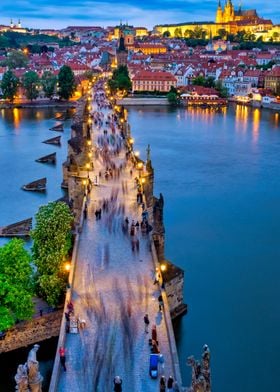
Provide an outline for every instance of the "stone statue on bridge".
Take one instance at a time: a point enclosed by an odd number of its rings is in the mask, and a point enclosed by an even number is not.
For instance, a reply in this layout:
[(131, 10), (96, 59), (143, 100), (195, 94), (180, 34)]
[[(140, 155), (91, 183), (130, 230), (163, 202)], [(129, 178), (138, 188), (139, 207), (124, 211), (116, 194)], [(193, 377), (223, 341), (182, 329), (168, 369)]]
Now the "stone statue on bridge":
[(202, 358), (201, 362), (194, 359), (193, 355), (187, 359), (187, 364), (192, 367), (192, 379), (191, 386), (188, 390), (188, 392), (211, 392), (211, 388), (210, 359), (210, 351), (208, 345), (204, 344), (203, 349)]
[(17, 375), (16, 373), (15, 380), (17, 385), (16, 387), (16, 391), (21, 392), (42, 392), (42, 384), (43, 378), (40, 373), (39, 368), (39, 363), (36, 356), (38, 350), (40, 346), (35, 344), (33, 348), (29, 351), (27, 362), (23, 365), (19, 365), (17, 371)]

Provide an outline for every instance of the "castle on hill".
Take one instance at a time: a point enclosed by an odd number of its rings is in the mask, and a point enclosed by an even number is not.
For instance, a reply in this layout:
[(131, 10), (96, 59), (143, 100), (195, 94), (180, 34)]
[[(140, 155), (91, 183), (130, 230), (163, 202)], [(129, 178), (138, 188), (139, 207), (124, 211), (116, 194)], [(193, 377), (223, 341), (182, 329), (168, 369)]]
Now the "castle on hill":
[(219, 30), (224, 30), (229, 34), (236, 34), (240, 31), (244, 31), (247, 33), (254, 34), (258, 38), (262, 35), (263, 40), (267, 41), (272, 37), (274, 33), (278, 33), (280, 38), (280, 25), (273, 25), (271, 20), (260, 17), (255, 9), (243, 9), (240, 4), (239, 8), (235, 8), (231, 0), (225, 0), (225, 5), (222, 7), (220, 0), (218, 0), (215, 21), (195, 22), (158, 25), (154, 27), (154, 31), (158, 34), (168, 33), (172, 37), (187, 37), (190, 31), (204, 31), (204, 38), (209, 38), (219, 35)]

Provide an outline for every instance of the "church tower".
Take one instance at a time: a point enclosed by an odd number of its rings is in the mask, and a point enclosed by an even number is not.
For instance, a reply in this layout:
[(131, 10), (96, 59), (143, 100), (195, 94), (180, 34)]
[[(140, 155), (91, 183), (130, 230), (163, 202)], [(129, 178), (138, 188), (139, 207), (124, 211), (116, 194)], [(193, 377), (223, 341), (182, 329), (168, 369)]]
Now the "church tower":
[(125, 41), (124, 36), (122, 30), (120, 33), (119, 46), (117, 50), (116, 56), (117, 58), (117, 64), (118, 66), (123, 65), (127, 65), (128, 53), (125, 46)]
[(227, 0), (227, 3), (225, 4), (224, 15), (224, 22), (228, 23), (226, 22), (234, 21), (234, 8), (232, 4), (231, 0)]
[(220, 0), (218, 2), (218, 6), (216, 14), (216, 18), (215, 22), (218, 23), (222, 23), (223, 21), (223, 11), (222, 9)]

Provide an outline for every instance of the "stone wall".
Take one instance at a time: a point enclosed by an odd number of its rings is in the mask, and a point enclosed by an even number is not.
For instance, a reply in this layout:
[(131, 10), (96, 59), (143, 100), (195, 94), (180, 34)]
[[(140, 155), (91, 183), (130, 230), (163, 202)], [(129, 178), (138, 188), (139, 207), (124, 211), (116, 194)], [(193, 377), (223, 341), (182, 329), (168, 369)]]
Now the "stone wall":
[(0, 341), (0, 354), (6, 352), (14, 350), (23, 347), (54, 337), (59, 336), (60, 327), (62, 316), (62, 309), (54, 312), (47, 314), (41, 317), (36, 318), (29, 321), (18, 323), (15, 327), (8, 330), (4, 339)]

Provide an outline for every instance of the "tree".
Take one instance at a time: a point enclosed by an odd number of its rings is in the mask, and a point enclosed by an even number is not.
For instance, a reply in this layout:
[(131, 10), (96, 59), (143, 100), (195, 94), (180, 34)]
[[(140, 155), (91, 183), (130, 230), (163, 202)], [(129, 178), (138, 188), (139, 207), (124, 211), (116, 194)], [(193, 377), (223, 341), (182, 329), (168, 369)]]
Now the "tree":
[(164, 38), (169, 38), (171, 34), (170, 33), (168, 30), (164, 32), (163, 35)]
[(176, 28), (174, 32), (174, 36), (177, 38), (181, 38), (182, 36), (182, 29), (180, 28)]
[(218, 80), (215, 85), (216, 90), (217, 90), (222, 98), (227, 98), (228, 96), (228, 92), (227, 88), (223, 86), (223, 84), (221, 80)]
[(215, 78), (213, 77), (207, 77), (204, 84), (205, 87), (215, 87)]
[(60, 69), (58, 76), (58, 78), (59, 94), (60, 98), (68, 100), (68, 99), (72, 97), (75, 91), (75, 78), (74, 74), (72, 70), (69, 66), (65, 65), (63, 65)]
[(71, 227), (73, 220), (69, 207), (64, 202), (51, 202), (46, 205), (41, 207), (36, 215), (36, 224), (35, 228), (31, 233), (33, 241), (32, 251), (33, 261), (37, 268), (36, 284), (38, 293), (52, 306), (56, 306), (59, 302), (60, 298), (66, 287), (66, 275), (64, 269), (64, 263), (68, 256), (69, 251), (71, 247)]
[(40, 81), (39, 77), (37, 73), (33, 71), (29, 71), (25, 73), (23, 77), (23, 86), (25, 90), (26, 94), (26, 97), (32, 101), (32, 100), (37, 98), (39, 95), (39, 89)]
[(220, 28), (222, 29), (218, 29), (218, 34), (221, 39), (226, 39), (227, 37), (227, 33), (226, 29)]
[(170, 90), (167, 95), (168, 102), (173, 106), (174, 106), (178, 105), (179, 101), (179, 95), (177, 89), (173, 86), (171, 86)]
[(10, 52), (9, 52), (7, 56), (6, 60), (4, 60), (3, 65), (5, 65), (9, 67), (11, 69), (20, 68), (24, 68), (27, 66), (28, 62), (28, 58), (22, 51), (14, 50)]
[(15, 95), (16, 95), (19, 83), (19, 80), (11, 70), (8, 70), (8, 71), (4, 73), (3, 78), (1, 83), (1, 87), (4, 99), (8, 99), (12, 102), (13, 102)]
[(17, 320), (26, 320), (32, 317), (34, 310), (34, 305), (32, 301), (33, 293), (33, 286), (31, 260), (30, 254), (25, 250), (23, 241), (19, 239), (12, 239), (12, 240), (0, 248), (0, 330), (5, 330), (14, 325)]
[(279, 41), (280, 34), (279, 33), (275, 31), (274, 33), (273, 31), (272, 37), (274, 41)]
[(46, 97), (51, 99), (54, 94), (57, 81), (57, 77), (49, 71), (45, 71), (42, 76), (41, 81), (42, 86)]
[(202, 76), (198, 76), (195, 78), (193, 78), (192, 83), (193, 85), (204, 86), (205, 84), (205, 78)]
[(118, 68), (113, 71), (113, 73), (112, 77), (108, 82), (109, 87), (113, 93), (114, 92), (118, 90), (118, 89), (124, 91), (128, 91), (130, 90), (132, 85), (131, 82), (129, 75), (128, 69), (126, 65), (120, 65)]

